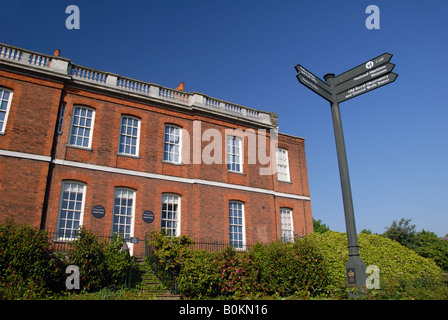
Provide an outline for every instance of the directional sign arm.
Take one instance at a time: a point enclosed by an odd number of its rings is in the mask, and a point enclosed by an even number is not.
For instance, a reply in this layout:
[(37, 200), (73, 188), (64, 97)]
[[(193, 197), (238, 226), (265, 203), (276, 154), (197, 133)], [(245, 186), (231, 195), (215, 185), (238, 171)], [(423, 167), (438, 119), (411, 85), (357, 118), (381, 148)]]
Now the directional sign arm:
[(393, 82), (397, 79), (398, 74), (391, 72), (387, 74), (379, 77), (355, 87), (345, 91), (337, 95), (336, 98), (337, 102), (342, 102), (350, 99), (359, 95), (373, 90)]
[(338, 94), (367, 82), (379, 77), (383, 76), (391, 72), (396, 65), (392, 63), (388, 63), (373, 69), (366, 71), (358, 76), (355, 77), (335, 87), (336, 94)]
[(298, 74), (297, 77), (298, 81), (307, 87), (311, 90), (318, 94), (325, 99), (330, 102), (332, 101), (332, 95), (321, 88), (320, 88), (314, 83), (310, 80), (301, 74)]
[(389, 53), (385, 53), (381, 55), (364, 63), (341, 74), (334, 78), (334, 83), (336, 87), (341, 84), (366, 72), (367, 71), (371, 70), (389, 62), (393, 55)]
[(305, 77), (320, 88), (321, 89), (325, 90), (327, 93), (331, 94), (331, 91), (329, 85), (316, 76), (306, 69), (300, 65), (299, 64), (295, 66), (295, 68), (298, 73), (298, 75), (302, 75)]

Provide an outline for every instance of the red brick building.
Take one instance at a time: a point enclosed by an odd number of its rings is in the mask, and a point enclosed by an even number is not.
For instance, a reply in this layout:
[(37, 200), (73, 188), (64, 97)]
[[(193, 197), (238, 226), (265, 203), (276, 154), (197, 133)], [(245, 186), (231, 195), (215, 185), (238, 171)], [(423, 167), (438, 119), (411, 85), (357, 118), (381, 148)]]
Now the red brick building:
[(311, 209), (303, 138), (278, 133), (276, 114), (237, 105), (196, 92), (186, 92), (182, 83), (176, 90), (77, 65), (59, 55), (58, 50), (53, 57), (0, 43), (0, 219), (13, 216), (16, 222), (29, 224), (57, 233), (58, 240), (68, 241), (74, 238), (80, 225), (102, 234), (122, 233), (129, 240), (132, 253), (143, 256), (145, 234), (150, 231), (164, 229), (171, 235), (187, 234), (193, 237), (228, 241), (242, 249), (247, 242), (268, 242), (283, 238), (288, 240), (294, 235), (303, 236), (313, 231)]

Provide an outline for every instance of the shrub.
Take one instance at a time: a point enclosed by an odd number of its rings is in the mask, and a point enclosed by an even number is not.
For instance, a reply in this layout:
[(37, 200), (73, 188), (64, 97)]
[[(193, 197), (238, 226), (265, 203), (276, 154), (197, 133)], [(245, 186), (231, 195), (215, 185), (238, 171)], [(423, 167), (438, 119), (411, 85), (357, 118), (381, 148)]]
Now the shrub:
[(100, 241), (97, 235), (81, 227), (78, 235), (78, 239), (74, 241), (73, 248), (68, 252), (67, 265), (75, 265), (79, 268), (80, 282), (80, 289), (91, 292), (99, 290), (106, 287), (117, 287), (125, 284), (126, 278), (129, 273), (134, 266), (133, 259), (127, 251), (122, 251), (123, 239), (117, 236), (112, 239), (110, 245), (105, 241)]
[(189, 258), (184, 263), (178, 278), (179, 289), (184, 295), (195, 298), (212, 297), (240, 298), (276, 294), (280, 296), (287, 296), (297, 294), (301, 296), (317, 295), (324, 292), (328, 283), (328, 279), (324, 265), (320, 255), (311, 242), (302, 240), (295, 243), (284, 244), (280, 242), (275, 242), (265, 246), (259, 243), (254, 245), (249, 252), (239, 252), (231, 247), (221, 251), (209, 253), (202, 251), (193, 251)]
[(259, 244), (253, 247), (250, 254), (257, 260), (259, 268), (259, 283), (263, 292), (267, 294), (272, 294), (276, 293), (282, 296), (286, 296), (298, 293), (305, 296), (312, 295), (316, 295), (324, 292), (329, 280), (327, 274), (321, 255), (310, 241), (306, 240), (299, 240), (293, 243), (272, 242), (266, 247)]
[(209, 297), (214, 297), (220, 295), (220, 287), (219, 285), (221, 277), (221, 268), (215, 262), (220, 260), (221, 252), (216, 252), (210, 253), (199, 250), (195, 250), (191, 254), (189, 259), (185, 261), (177, 279), (179, 291), (186, 296), (198, 298)]
[(13, 220), (7, 220), (0, 225), (0, 299), (30, 299), (42, 297), (49, 293), (60, 290), (64, 288), (64, 266), (61, 260), (52, 251), (47, 232), (32, 227), (28, 225), (16, 225)]
[(414, 249), (416, 253), (423, 257), (432, 259), (434, 262), (446, 272), (448, 272), (448, 241), (445, 241), (438, 238), (437, 235), (432, 234), (429, 232), (422, 231), (422, 232), (417, 234), (417, 247)]
[[(401, 245), (397, 242), (379, 235), (359, 234), (358, 239), (360, 250), (360, 256), (367, 265), (375, 265), (379, 267), (380, 271), (380, 285), (388, 288), (388, 290), (395, 290), (402, 291), (404, 282), (409, 287), (411, 283), (416, 284), (416, 288), (421, 288), (422, 279), (432, 283), (440, 283), (440, 275), (442, 271), (432, 260), (421, 257), (413, 251)], [(305, 238), (315, 243), (316, 246), (320, 248), (331, 282), (336, 288), (344, 286), (346, 282), (345, 267), (348, 257), (347, 238), (345, 233), (329, 231), (323, 234), (312, 233)], [(394, 296), (391, 292), (389, 296)]]
[(167, 287), (173, 287), (175, 279), (177, 278), (181, 270), (181, 265), (190, 257), (191, 253), (189, 246), (194, 243), (192, 239), (185, 235), (178, 237), (168, 237), (163, 230), (161, 231), (154, 231), (150, 233), (150, 237), (148, 241), (148, 245), (153, 248), (150, 257), (149, 262), (159, 278)]

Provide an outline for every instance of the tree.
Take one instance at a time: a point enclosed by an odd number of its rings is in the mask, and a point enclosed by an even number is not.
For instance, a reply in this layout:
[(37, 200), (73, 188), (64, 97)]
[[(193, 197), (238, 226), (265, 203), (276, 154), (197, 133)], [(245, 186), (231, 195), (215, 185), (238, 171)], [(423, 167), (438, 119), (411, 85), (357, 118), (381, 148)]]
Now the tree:
[(412, 219), (406, 219), (402, 218), (398, 223), (396, 220), (393, 221), (391, 226), (387, 227), (385, 232), (383, 234), (384, 237), (394, 240), (398, 242), (404, 246), (414, 250), (417, 246), (417, 240), (415, 228), (416, 226), (411, 224)]
[(330, 230), (330, 229), (327, 225), (322, 223), (322, 220), (318, 220), (316, 221), (313, 217), (313, 224), (314, 232), (321, 233), (323, 233)]
[(420, 256), (434, 260), (436, 264), (440, 267), (445, 271), (448, 271), (448, 242), (443, 240), (439, 239), (437, 235), (433, 232), (423, 230), (416, 235), (418, 246), (414, 249)]

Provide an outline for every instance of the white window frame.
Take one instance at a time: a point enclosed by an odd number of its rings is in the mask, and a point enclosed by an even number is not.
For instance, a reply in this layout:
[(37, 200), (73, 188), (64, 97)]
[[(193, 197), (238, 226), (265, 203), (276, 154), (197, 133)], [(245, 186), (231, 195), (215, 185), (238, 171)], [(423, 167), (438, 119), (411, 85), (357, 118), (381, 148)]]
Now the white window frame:
[[(68, 145), (73, 146), (78, 148), (91, 149), (93, 133), (94, 128), (95, 116), (95, 109), (86, 106), (78, 105), (74, 105), (72, 111), (72, 116), (70, 130)], [(75, 109), (78, 109), (76, 108), (85, 109), (87, 113), (87, 111), (92, 111), (91, 124), (88, 128), (85, 124), (80, 126), (79, 122), (75, 126)], [(74, 134), (74, 128), (76, 128), (89, 129), (89, 136), (87, 137), (83, 135), (83, 139), (88, 138), (88, 145), (84, 146), (82, 142), (81, 145), (77, 144), (77, 138), (75, 139), (75, 143), (71, 143), (73, 132)], [(78, 134), (75, 136), (78, 137)]]
[(229, 172), (233, 172), (242, 173), (243, 171), (243, 154), (242, 140), (239, 136), (228, 135), (226, 138), (226, 152), (227, 168)]
[[(112, 235), (118, 234), (123, 237), (127, 244), (130, 249), (131, 239), (134, 235), (135, 214), (136, 192), (134, 189), (123, 187), (116, 187), (114, 190), (114, 197), (112, 217)], [(123, 225), (125, 228), (129, 226), (129, 232), (122, 230)], [(132, 204), (129, 207), (128, 202), (130, 198), (132, 200)], [(123, 211), (123, 209), (126, 211), (130, 210), (130, 215)], [(127, 193), (125, 197), (122, 197), (123, 193)], [(126, 200), (126, 203), (123, 204), (122, 200)], [(128, 197), (130, 193), (131, 197)], [(119, 201), (117, 204), (117, 199)], [(126, 221), (129, 219), (129, 222)]]
[[(13, 91), (9, 89), (1, 87), (0, 86), (0, 91), (2, 91), (0, 94), (0, 106), (2, 105), (4, 101), (7, 101), (6, 106), (6, 110), (0, 110), (0, 112), (4, 112), (5, 114), (2, 127), (0, 129), (0, 134), (5, 134), (5, 131), (9, 114), (10, 109), (13, 97)], [(4, 100), (4, 96), (5, 92), (8, 92), (9, 94), (8, 100)]]
[(281, 238), (282, 242), (294, 242), (294, 237), (293, 216), (293, 210), (289, 208), (280, 208), (280, 216), (281, 234)]
[[(172, 237), (176, 237), (180, 236), (181, 216), (181, 196), (177, 194), (167, 193), (163, 193), (161, 200), (161, 229), (163, 229), (167, 232), (167, 236)], [(164, 209), (164, 204), (166, 205), (170, 204), (173, 205), (177, 205), (176, 210), (167, 210), (167, 208)], [(170, 212), (171, 214), (175, 213), (175, 218), (169, 216)], [(174, 222), (175, 226), (173, 228), (172, 225)]]
[[(61, 241), (70, 241), (75, 240), (79, 237), (73, 233), (77, 230), (83, 225), (83, 221), (85, 204), (86, 192), (86, 184), (78, 181), (66, 180), (62, 182), (59, 205), (57, 222), (56, 235), (56, 240)], [(78, 188), (82, 189), (75, 192), (70, 190), (65, 190), (69, 188), (72, 190), (73, 186), (68, 187), (68, 185), (77, 185), (77, 189)], [(68, 198), (64, 200), (64, 193), (68, 191)], [(71, 226), (67, 229), (67, 222), (70, 221)], [(78, 199), (78, 194), (81, 193), (81, 200)], [(74, 228), (75, 221), (79, 227)], [(73, 193), (75, 195), (75, 199), (71, 199)], [(67, 218), (71, 212), (72, 218)], [(79, 214), (79, 218), (76, 218), (76, 213)], [(67, 230), (71, 231), (67, 236)], [(79, 205), (79, 200), (81, 202)]]
[[(118, 154), (122, 155), (139, 156), (140, 131), (140, 124), (141, 122), (139, 118), (133, 116), (127, 115), (122, 115), (120, 119), (120, 127), (118, 147)], [(130, 143), (126, 143), (126, 138), (133, 139), (135, 139), (136, 143), (135, 148), (135, 153), (132, 152), (132, 147), (135, 147)], [(129, 118), (137, 122), (137, 128), (133, 127), (128, 125)], [(123, 133), (123, 119), (126, 118), (126, 124), (127, 132)], [(126, 147), (129, 146), (129, 152), (126, 152)], [(121, 141), (123, 136), (125, 140), (123, 143)], [(132, 133), (128, 133), (129, 129), (131, 129)], [(122, 151), (120, 151), (122, 145), (124, 146)], [(136, 128), (136, 134), (133, 132)]]
[[(229, 213), (229, 237), (230, 245), (235, 247), (236, 250), (246, 250), (246, 241), (245, 218), (245, 206), (244, 202), (234, 200), (230, 200), (228, 205)], [(235, 206), (241, 206), (241, 212), (241, 217), (235, 216), (235, 211), (240, 209), (240, 208), (235, 208)], [(241, 235), (238, 239), (233, 238), (236, 235)], [(239, 223), (238, 219), (241, 219), (241, 223)], [(240, 230), (235, 231), (237, 227)]]
[[(163, 135), (164, 133), (163, 146), (163, 162), (165, 162), (177, 164), (181, 164), (182, 162), (182, 128), (178, 126), (171, 124), (166, 124), (165, 123)], [(171, 134), (166, 132), (167, 128), (172, 128), (176, 130), (178, 130), (178, 142), (171, 142), (170, 140)], [(178, 161), (175, 160), (176, 156), (176, 151), (172, 152), (170, 149), (170, 146), (174, 148), (175, 150), (177, 147), (177, 153)], [(169, 159), (171, 154), (173, 155), (173, 159)], [(176, 137), (176, 135), (173, 136)], [(167, 139), (168, 136), (168, 141)]]
[(290, 182), (290, 176), (289, 161), (288, 150), (283, 148), (276, 148), (276, 153), (277, 175), (277, 180), (280, 181), (286, 182)]

